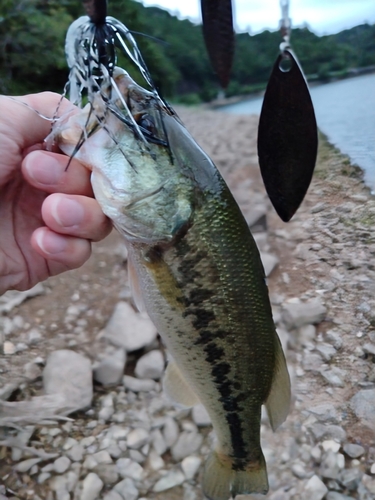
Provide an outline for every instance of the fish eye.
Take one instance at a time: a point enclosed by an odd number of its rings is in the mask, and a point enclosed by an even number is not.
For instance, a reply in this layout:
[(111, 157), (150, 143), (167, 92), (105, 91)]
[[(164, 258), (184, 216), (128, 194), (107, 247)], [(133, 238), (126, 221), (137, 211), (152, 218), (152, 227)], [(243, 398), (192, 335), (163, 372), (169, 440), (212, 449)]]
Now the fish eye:
[(140, 127), (141, 127), (149, 132), (154, 135), (156, 134), (156, 129), (154, 121), (150, 115), (146, 113), (140, 117), (139, 123)]

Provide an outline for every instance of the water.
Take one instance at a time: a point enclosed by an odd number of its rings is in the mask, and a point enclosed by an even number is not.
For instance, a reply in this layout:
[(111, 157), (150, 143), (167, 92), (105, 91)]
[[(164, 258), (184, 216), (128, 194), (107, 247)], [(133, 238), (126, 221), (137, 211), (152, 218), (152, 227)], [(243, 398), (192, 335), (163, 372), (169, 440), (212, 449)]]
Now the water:
[[(318, 86), (311, 89), (311, 95), (315, 110), (318, 126), (327, 136), (329, 141), (350, 157), (351, 161), (364, 169), (366, 183), (375, 191), (375, 74), (370, 74)], [(220, 108), (225, 112), (237, 114), (260, 114), (262, 103), (262, 98), (256, 98), (251, 100)]]

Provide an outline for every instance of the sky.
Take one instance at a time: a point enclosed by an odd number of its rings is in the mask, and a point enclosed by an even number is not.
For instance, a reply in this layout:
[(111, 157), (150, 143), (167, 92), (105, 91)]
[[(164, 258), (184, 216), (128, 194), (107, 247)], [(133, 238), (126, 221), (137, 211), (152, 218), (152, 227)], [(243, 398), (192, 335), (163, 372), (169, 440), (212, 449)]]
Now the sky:
[[(375, 0), (289, 0), (289, 16), (292, 20), (292, 27), (299, 27), (307, 24), (312, 31), (319, 35), (336, 33), (345, 29), (367, 22), (371, 24), (375, 24)], [(237, 31), (247, 31), (253, 34), (258, 33), (266, 29), (274, 30), (278, 29), (281, 13), (279, 0), (233, 0), (235, 25)], [(200, 22), (200, 5), (199, 0), (141, 0), (143, 4), (147, 6), (156, 5), (169, 11), (180, 18), (188, 18), (195, 22)]]

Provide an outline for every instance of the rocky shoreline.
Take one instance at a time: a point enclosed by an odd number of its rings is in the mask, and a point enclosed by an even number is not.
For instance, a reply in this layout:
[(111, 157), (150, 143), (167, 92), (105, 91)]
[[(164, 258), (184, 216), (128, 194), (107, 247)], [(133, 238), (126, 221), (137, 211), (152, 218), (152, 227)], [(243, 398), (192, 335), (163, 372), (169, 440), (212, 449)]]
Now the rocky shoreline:
[[(42, 500), (202, 500), (199, 477), (205, 457), (213, 443), (209, 419), (201, 405), (188, 411), (176, 408), (161, 392), (161, 380), (166, 354), (151, 323), (135, 311), (127, 284), (126, 252), (119, 236), (113, 232), (108, 239), (94, 247), (93, 256), (82, 269), (49, 280), (28, 294), (7, 293), (0, 300), (0, 499)], [(299, 211), (289, 224), (282, 223), (275, 214), (265, 194), (257, 165), (256, 140), (257, 117), (228, 115), (218, 112), (180, 108), (179, 112), (187, 127), (222, 172), (242, 209), (261, 251), (267, 273), (275, 322), (285, 350), (292, 379), (294, 402), (290, 417), (274, 435), (265, 416), (262, 426), (262, 444), (268, 467), (270, 490), (267, 496), (241, 496), (237, 500), (264, 498), (272, 500), (369, 500), (375, 498), (375, 283), (375, 201), (362, 181), (359, 170), (321, 137), (318, 163), (311, 187)]]

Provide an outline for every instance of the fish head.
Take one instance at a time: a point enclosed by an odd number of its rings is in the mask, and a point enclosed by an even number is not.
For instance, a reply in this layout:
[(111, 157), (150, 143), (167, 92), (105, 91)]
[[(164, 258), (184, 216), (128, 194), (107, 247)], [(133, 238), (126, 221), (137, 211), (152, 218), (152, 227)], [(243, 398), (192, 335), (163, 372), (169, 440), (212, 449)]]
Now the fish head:
[(58, 120), (52, 132), (52, 139), (64, 153), (79, 160), (92, 172), (91, 181), (95, 195), (105, 214), (111, 218), (118, 229), (128, 238), (150, 242), (171, 240), (177, 228), (181, 227), (189, 217), (191, 212), (189, 181), (185, 179), (181, 170), (174, 160), (169, 147), (164, 121), (171, 113), (169, 109), (155, 92), (147, 91), (137, 84), (124, 70), (116, 68), (112, 76), (82, 109), (77, 108), (72, 112)]

